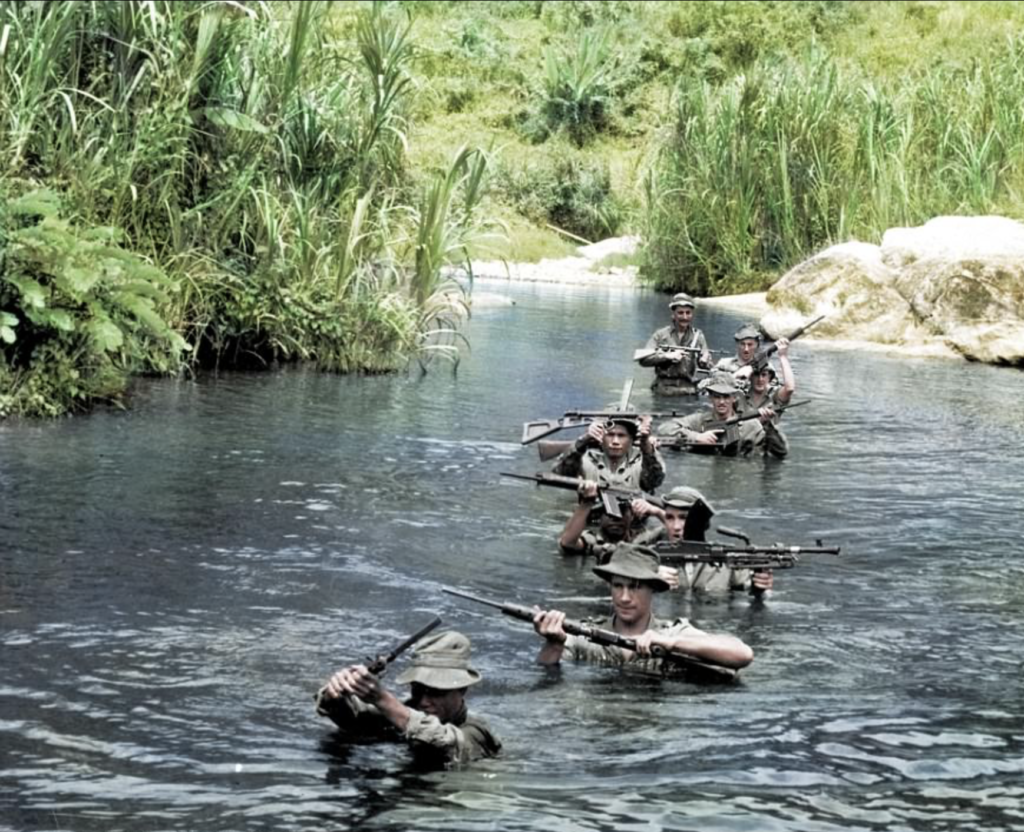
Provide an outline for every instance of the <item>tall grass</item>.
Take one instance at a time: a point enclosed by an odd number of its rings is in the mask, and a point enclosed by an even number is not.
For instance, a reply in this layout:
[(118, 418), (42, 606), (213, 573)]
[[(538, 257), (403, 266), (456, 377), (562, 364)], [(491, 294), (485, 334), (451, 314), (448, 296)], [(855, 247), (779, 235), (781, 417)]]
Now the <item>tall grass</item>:
[(712, 294), (762, 287), (769, 276), (829, 244), (851, 239), (877, 240), (888, 227), (920, 223), (938, 214), (988, 212), (1011, 196), (1007, 189), (1024, 175), (1024, 109), (1019, 105), (1024, 86), (1024, 38), (1009, 39), (989, 60), (968, 68), (942, 68), (892, 85), (873, 82), (818, 52), (802, 60), (762, 61), (720, 86), (683, 79), (676, 90), (674, 124), (645, 180), (645, 273), (655, 286)]
[[(158, 312), (190, 342), (193, 364), (261, 366), (276, 360), (312, 360), (324, 368), (345, 371), (398, 369), (418, 353), (427, 333), (456, 322), (444, 313), (451, 287), (436, 277), (451, 260), (465, 260), (465, 240), (473, 235), (485, 168), (482, 155), (467, 150), (439, 180), (422, 208), (404, 166), (412, 54), (408, 25), (397, 22), (382, 3), (359, 11), (342, 39), (327, 40), (329, 2), (261, 4), (156, 0), (64, 2), (13, 2), (0, 5), (0, 180), (18, 194), (40, 181), (61, 193), (74, 221), (124, 229), (125, 245), (169, 274), (180, 291), (164, 297)], [(407, 241), (417, 234), (425, 240), (414, 252)]]

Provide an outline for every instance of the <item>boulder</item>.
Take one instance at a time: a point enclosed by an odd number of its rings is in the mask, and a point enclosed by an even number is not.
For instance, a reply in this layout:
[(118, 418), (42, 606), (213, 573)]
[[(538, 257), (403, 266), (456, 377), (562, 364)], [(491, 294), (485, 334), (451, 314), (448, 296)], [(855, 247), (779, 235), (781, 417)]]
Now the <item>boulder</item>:
[(939, 217), (918, 228), (896, 228), (885, 232), (881, 247), (853, 241), (826, 249), (788, 272), (766, 294), (769, 310), (760, 321), (768, 337), (779, 337), (821, 313), (829, 317), (815, 327), (811, 335), (884, 344), (910, 351), (934, 354), (937, 345), (972, 360), (1024, 366), (1024, 225), (1002, 217)]

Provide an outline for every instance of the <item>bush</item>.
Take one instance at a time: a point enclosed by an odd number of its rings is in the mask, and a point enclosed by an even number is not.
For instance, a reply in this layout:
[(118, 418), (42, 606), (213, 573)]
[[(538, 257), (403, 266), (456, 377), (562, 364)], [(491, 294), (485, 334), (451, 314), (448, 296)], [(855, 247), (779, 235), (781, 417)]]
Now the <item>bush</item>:
[(60, 216), (60, 203), (53, 193), (37, 192), (0, 204), (0, 391), (0, 415), (51, 416), (88, 407), (97, 400), (118, 400), (133, 373), (173, 373), (181, 369), (186, 343), (167, 323), (159, 310), (175, 287), (160, 271), (117, 245), (118, 230), (98, 227), (79, 228)]

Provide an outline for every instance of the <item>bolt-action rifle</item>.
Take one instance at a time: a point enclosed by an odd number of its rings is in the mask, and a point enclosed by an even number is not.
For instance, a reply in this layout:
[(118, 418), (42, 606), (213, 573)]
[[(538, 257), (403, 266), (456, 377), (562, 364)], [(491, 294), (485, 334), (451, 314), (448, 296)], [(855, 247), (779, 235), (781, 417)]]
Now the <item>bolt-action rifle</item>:
[[(622, 518), (620, 502), (630, 503), (633, 499), (641, 498), (655, 505), (662, 505), (661, 498), (636, 490), (605, 486), (598, 484), (598, 497), (601, 501), (605, 511), (609, 515), (616, 518)], [(535, 475), (527, 475), (505, 472), (500, 472), (502, 476), (534, 482), (539, 485), (554, 487), (569, 490), (576, 492), (585, 480), (578, 478), (546, 473), (539, 473)]]
[[(757, 350), (752, 358), (751, 363), (756, 371), (767, 364), (769, 359), (777, 350), (776, 342), (772, 342), (764, 345)], [(796, 340), (811, 328), (825, 318), (825, 315), (821, 315), (790, 333), (786, 338), (790, 341)]]
[[(663, 672), (671, 666), (677, 672), (681, 670), (705, 675), (718, 681), (729, 681), (736, 677), (736, 670), (683, 653), (668, 650), (656, 645), (651, 648), (651, 655), (663, 660)], [(636, 640), (607, 629), (600, 628), (580, 621), (565, 619), (561, 626), (567, 634), (580, 636), (596, 644), (617, 647), (632, 651), (636, 651)], [(523, 621), (533, 622), (535, 612), (532, 608), (517, 604), (494, 601), (450, 588), (442, 588), (445, 593), (463, 598), (498, 609), (504, 614)]]
[[(538, 453), (541, 461), (547, 461), (555, 458), (572, 449), (576, 440), (541, 440), (538, 444)], [(686, 450), (696, 448), (712, 448), (716, 446), (695, 443), (682, 437), (662, 437), (657, 437), (659, 449), (678, 450)], [(711, 423), (705, 430), (713, 431), (720, 430), (726, 431), (731, 427), (744, 421), (759, 418), (759, 411), (755, 410), (725, 420), (721, 420)], [(808, 404), (811, 400), (804, 400), (773, 407), (774, 413), (780, 413), (790, 408)], [(681, 414), (652, 414), (656, 416), (676, 416)]]

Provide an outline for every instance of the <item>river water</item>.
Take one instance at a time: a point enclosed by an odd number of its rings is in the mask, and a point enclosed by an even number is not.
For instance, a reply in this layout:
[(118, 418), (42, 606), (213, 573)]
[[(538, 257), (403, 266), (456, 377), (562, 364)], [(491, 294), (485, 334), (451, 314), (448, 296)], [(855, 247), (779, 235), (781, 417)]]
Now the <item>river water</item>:
[[(296, 370), (145, 383), (131, 409), (48, 423), (0, 425), (0, 828), (14, 830), (729, 830), (1024, 830), (1024, 373), (1010, 369), (837, 350), (805, 340), (791, 348), (801, 398), (814, 399), (784, 420), (794, 450), (787, 461), (668, 456), (668, 483), (700, 487), (720, 511), (718, 522), (746, 530), (756, 542), (841, 545), (841, 557), (817, 556), (778, 574), (768, 602), (659, 595), (658, 613), (690, 616), (705, 629), (738, 634), (757, 654), (738, 686), (712, 687), (619, 676), (614, 670), (569, 665), (553, 673), (533, 664), (540, 642), (529, 625), (442, 593), (445, 585), (520, 604), (556, 605), (577, 618), (606, 610), (607, 591), (585, 562), (558, 556), (555, 541), (573, 497), (498, 476), (541, 470), (534, 449), (518, 445), (523, 421), (614, 403), (626, 378), (636, 376), (635, 403), (648, 406), (650, 373), (631, 364), (631, 354), (668, 315), (664, 296), (632, 290), (497, 284), (477, 286), (515, 300), (478, 309), (466, 330), (473, 347), (454, 376), (441, 366), (422, 376), (340, 377)], [(473, 638), (475, 663), (485, 677), (469, 700), (504, 740), (504, 756), (457, 771), (418, 771), (401, 745), (342, 745), (312, 709), (311, 694), (333, 669), (389, 647), (435, 614)], [(738, 314), (703, 308), (697, 317), (714, 347), (730, 348)]]

